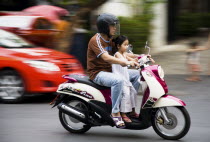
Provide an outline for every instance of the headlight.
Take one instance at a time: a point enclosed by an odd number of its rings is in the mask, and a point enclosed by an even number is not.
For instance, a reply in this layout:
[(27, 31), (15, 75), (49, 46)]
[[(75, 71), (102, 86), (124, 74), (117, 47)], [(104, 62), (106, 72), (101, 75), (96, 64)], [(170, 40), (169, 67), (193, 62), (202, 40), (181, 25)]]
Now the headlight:
[(163, 81), (164, 77), (164, 72), (161, 66), (158, 66), (158, 72), (159, 76)]
[(24, 61), (24, 63), (28, 64), (28, 65), (36, 68), (45, 70), (50, 71), (60, 71), (60, 68), (56, 65), (53, 63), (48, 62), (46, 61), (42, 61), (30, 60), (28, 61)]

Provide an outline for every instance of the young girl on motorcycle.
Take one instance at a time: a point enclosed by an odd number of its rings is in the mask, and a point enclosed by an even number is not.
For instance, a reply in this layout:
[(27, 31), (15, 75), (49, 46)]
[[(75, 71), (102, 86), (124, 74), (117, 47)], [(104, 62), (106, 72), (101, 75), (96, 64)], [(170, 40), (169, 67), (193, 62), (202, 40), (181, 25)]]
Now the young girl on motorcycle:
[[(120, 108), (122, 119), (123, 117), (124, 122), (132, 122), (130, 118), (128, 118), (130, 117), (133, 117), (138, 118), (139, 115), (135, 112), (136, 102), (136, 97), (138, 92), (135, 89), (130, 81), (129, 77), (128, 68), (127, 66), (124, 67), (118, 64), (112, 64), (112, 72), (119, 75), (123, 78), (124, 82), (123, 92), (123, 96), (121, 102)], [(128, 37), (121, 35), (112, 40), (114, 44), (113, 53), (114, 51), (114, 57), (115, 57), (122, 60), (127, 60), (129, 61), (134, 60), (135, 62), (135, 59), (129, 57), (126, 52), (129, 45)], [(128, 117), (126, 114), (129, 113)]]

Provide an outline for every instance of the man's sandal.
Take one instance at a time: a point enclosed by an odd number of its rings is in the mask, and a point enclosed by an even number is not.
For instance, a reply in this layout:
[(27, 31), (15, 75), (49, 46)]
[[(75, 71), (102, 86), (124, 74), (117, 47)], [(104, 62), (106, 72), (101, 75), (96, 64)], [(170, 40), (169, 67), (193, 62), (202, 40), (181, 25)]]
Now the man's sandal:
[(125, 124), (123, 120), (122, 121), (122, 117), (113, 117), (112, 115), (112, 118), (117, 128), (121, 128), (121, 129), (125, 128)]

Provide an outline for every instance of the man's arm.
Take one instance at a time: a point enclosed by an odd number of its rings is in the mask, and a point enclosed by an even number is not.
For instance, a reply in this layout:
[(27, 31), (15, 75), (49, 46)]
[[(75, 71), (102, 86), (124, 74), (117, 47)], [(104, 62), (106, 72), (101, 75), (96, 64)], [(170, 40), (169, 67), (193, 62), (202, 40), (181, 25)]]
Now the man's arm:
[(101, 58), (105, 61), (111, 64), (121, 64), (119, 65), (124, 66), (131, 65), (132, 66), (137, 65), (139, 64), (133, 61), (124, 61), (114, 57), (110, 55), (106, 52), (104, 53), (99, 57)]

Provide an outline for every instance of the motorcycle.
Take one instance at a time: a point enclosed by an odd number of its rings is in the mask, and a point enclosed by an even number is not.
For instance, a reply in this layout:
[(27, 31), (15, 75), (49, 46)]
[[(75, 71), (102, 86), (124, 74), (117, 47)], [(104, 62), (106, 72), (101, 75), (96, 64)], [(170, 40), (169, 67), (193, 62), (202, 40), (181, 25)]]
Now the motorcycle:
[[(138, 57), (138, 61), (140, 65), (139, 72), (141, 76), (140, 81), (142, 89), (143, 94), (142, 101), (140, 108), (139, 118), (129, 118), (133, 121), (128, 123), (125, 122), (125, 129), (140, 130), (146, 129), (152, 126), (155, 132), (161, 137), (168, 140), (175, 140), (180, 139), (186, 135), (189, 131), (191, 122), (190, 117), (185, 107), (186, 105), (183, 101), (173, 96), (168, 94), (168, 88), (166, 83), (164, 79), (164, 72), (160, 65), (154, 65), (150, 64), (151, 60), (150, 56), (148, 56), (150, 52), (150, 48), (146, 43), (145, 49), (146, 47), (149, 51), (148, 54), (143, 54)], [(73, 74), (69, 75), (65, 75), (62, 77), (68, 80), (58, 86), (56, 98), (52, 102), (54, 108), (56, 105), (59, 110), (59, 118), (62, 125), (66, 130), (72, 133), (84, 133), (88, 131), (91, 127), (102, 126), (108, 125), (114, 127), (115, 124), (111, 116), (111, 111), (112, 107), (111, 100), (111, 88), (106, 87), (98, 85), (94, 83), (90, 80), (88, 76), (79, 74)]]

